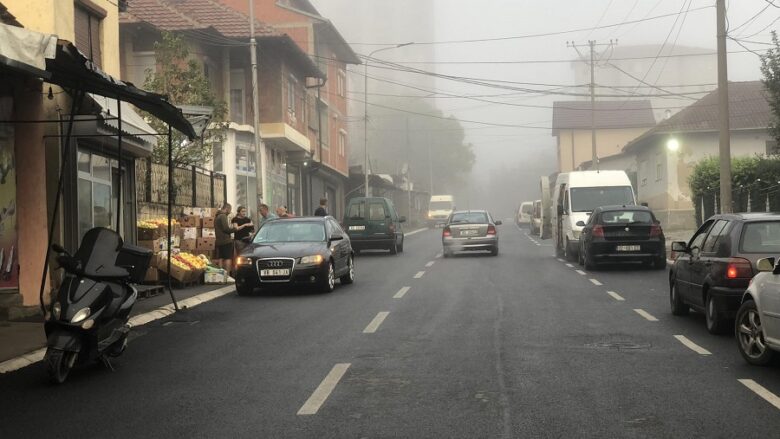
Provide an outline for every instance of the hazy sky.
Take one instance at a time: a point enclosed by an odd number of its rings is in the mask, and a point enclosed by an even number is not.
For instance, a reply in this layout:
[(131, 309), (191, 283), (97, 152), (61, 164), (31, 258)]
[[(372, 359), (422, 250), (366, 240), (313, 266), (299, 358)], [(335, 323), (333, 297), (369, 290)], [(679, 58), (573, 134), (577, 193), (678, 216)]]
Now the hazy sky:
[[(570, 63), (527, 63), (536, 60), (567, 60), (577, 58), (577, 53), (566, 45), (568, 40), (586, 45), (588, 38), (607, 43), (612, 39), (618, 39), (618, 47), (665, 43), (665, 50), (674, 52), (675, 47), (689, 46), (715, 50), (716, 38), (714, 0), (550, 0), (546, 1), (510, 0), (359, 0), (360, 4), (381, 12), (379, 16), (405, 16), (416, 24), (419, 20), (413, 4), (434, 1), (433, 41), (429, 41), (431, 28), (418, 30), (399, 24), (399, 35), (371, 34), (371, 26), (357, 26), (354, 0), (314, 0), (317, 7), (339, 27), (356, 52), (364, 54), (378, 47), (367, 43), (437, 42), (442, 44), (415, 46), (384, 52), (380, 57), (398, 62), (415, 59), (414, 67), (454, 76), (543, 84), (574, 85), (574, 71)], [(538, 176), (554, 170), (555, 144), (549, 128), (553, 110), (488, 104), (470, 99), (438, 99), (437, 104), (441, 109), (462, 119), (508, 125), (533, 125), (539, 129), (493, 127), (472, 123), (463, 123), (478, 155), (475, 173), (475, 196), (480, 196), (494, 172), (514, 168), (519, 175), (516, 179), (520, 196), (537, 197)], [(769, 31), (778, 27), (773, 21), (780, 18), (780, 10), (764, 0), (731, 0), (728, 11), (730, 35), (754, 42), (770, 41)], [(730, 80), (747, 80), (760, 79), (758, 56), (752, 53), (731, 53), (729, 57)], [(440, 91), (467, 95), (508, 93), (508, 91), (441, 79), (437, 79), (434, 86)], [(489, 99), (515, 103), (549, 105), (555, 100), (569, 100), (564, 96), (514, 95)], [(474, 42), (462, 41), (505, 38), (596, 27), (666, 15), (675, 15), (622, 26), (536, 37)], [(419, 64), (420, 53), (435, 57), (430, 64)], [(729, 51), (746, 51), (734, 42), (729, 42)], [(753, 50), (766, 49), (763, 44), (743, 43)], [(418, 75), (405, 73), (407, 82), (413, 83)], [(473, 64), (474, 61), (503, 62), (491, 64)]]

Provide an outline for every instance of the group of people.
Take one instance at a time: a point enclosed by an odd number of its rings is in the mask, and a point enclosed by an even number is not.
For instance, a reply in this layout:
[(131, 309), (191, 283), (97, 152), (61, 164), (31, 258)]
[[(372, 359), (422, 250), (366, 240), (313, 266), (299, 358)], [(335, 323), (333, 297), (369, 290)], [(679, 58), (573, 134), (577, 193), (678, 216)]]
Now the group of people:
[[(232, 262), (235, 256), (240, 253), (250, 243), (256, 226), (247, 215), (247, 209), (243, 206), (237, 207), (236, 216), (229, 220), (229, 216), (233, 210), (230, 203), (225, 203), (218, 211), (215, 219), (216, 253), (215, 263), (229, 273), (232, 273)], [(282, 219), (295, 217), (288, 210), (286, 206), (280, 206), (275, 209), (275, 213), (271, 213), (268, 205), (262, 203), (259, 207), (260, 221), (259, 226), (268, 221), (275, 219)], [(314, 213), (315, 216), (327, 216), (327, 199), (323, 198)]]

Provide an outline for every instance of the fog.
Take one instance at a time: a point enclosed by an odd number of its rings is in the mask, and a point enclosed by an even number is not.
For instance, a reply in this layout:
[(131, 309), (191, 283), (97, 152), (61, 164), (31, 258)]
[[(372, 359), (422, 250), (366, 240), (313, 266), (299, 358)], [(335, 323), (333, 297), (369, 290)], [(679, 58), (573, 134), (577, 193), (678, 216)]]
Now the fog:
[[(558, 94), (557, 90), (587, 92), (588, 88), (574, 87), (589, 82), (585, 62), (566, 62), (580, 57), (566, 42), (576, 42), (580, 54), (588, 54), (587, 41), (596, 39), (598, 59), (623, 59), (638, 55), (641, 46), (651, 45), (652, 60), (641, 66), (647, 84), (686, 85), (703, 76), (706, 91), (714, 88), (717, 73), (696, 66), (714, 65), (714, 58), (678, 65), (667, 61), (672, 54), (715, 51), (716, 38), (714, 0), (576, 0), (564, 1), (486, 0), (392, 0), (314, 0), (321, 13), (331, 19), (357, 53), (364, 55), (387, 44), (416, 43), (410, 46), (382, 51), (374, 57), (443, 75), (487, 80), (540, 91), (533, 93), (489, 87), (422, 74), (370, 68), (369, 73), (428, 90), (450, 94), (445, 98), (430, 99), (443, 113), (462, 119), (467, 141), (472, 144), (476, 159), (467, 188), (459, 191), (459, 207), (488, 208), (501, 217), (510, 216), (521, 201), (539, 198), (539, 177), (557, 171), (556, 144), (551, 129), (553, 101), (586, 99)], [(763, 0), (731, 1), (728, 13), (730, 33), (753, 43), (729, 41), (729, 76), (732, 81), (761, 79), (758, 56), (746, 48), (763, 53), (780, 11)], [(622, 76), (606, 63), (598, 63), (595, 71), (596, 83), (615, 85), (604, 81), (620, 81), (622, 87), (642, 86), (637, 80)], [(362, 141), (362, 102), (349, 116), (357, 121), (352, 132), (352, 146), (357, 155)], [(369, 95), (393, 89), (397, 93), (399, 87), (372, 80)], [(449, 95), (491, 95), (487, 98), (455, 98)], [(647, 94), (657, 90), (635, 87), (633, 94)], [(352, 76), (350, 90), (363, 90)], [(675, 111), (683, 105), (667, 105)], [(362, 65), (351, 68), (362, 73)], [(511, 38), (538, 34), (546, 36)], [(653, 101), (655, 110), (664, 110)], [(407, 95), (415, 91), (401, 88)], [(610, 25), (635, 21), (615, 27)]]

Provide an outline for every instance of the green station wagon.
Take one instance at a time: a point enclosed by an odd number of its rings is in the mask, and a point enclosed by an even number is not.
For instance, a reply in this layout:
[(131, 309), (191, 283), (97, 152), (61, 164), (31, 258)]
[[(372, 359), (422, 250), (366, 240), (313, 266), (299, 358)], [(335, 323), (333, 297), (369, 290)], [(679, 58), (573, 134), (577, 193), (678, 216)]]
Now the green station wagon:
[(401, 224), (407, 220), (403, 217), (398, 215), (392, 201), (386, 198), (374, 197), (358, 197), (350, 200), (347, 207), (343, 225), (352, 243), (353, 249), (357, 252), (372, 249), (387, 249), (392, 254), (403, 252), (404, 234)]

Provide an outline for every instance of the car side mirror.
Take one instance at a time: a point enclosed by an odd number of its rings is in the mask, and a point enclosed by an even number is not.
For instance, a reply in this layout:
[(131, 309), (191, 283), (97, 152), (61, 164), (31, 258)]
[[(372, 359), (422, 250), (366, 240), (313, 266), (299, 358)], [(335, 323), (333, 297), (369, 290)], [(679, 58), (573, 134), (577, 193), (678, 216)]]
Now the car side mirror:
[(581, 220), (576, 223), (576, 226), (580, 227), (584, 227), (586, 225), (584, 221)]
[(344, 237), (340, 234), (333, 234), (332, 236), (331, 234), (330, 240), (331, 242), (335, 241), (339, 241), (344, 239)]
[(757, 261), (756, 265), (757, 271), (762, 272), (774, 272), (775, 268), (775, 262), (774, 258), (762, 258)]
[(681, 241), (674, 241), (676, 242), (672, 242), (671, 249), (673, 252), (682, 253), (690, 253), (690, 250), (685, 242)]
[(497, 220), (493, 223), (497, 226), (499, 226), (503, 224), (504, 223), (500, 220)]
[(642, 202), (641, 201), (640, 206), (646, 207), (649, 207), (649, 204), (646, 202)]
[(407, 220), (405, 216), (400, 216), (398, 221), (401, 223), (405, 223)]

